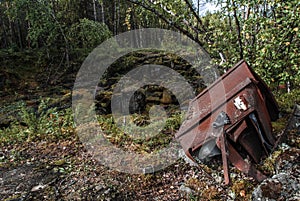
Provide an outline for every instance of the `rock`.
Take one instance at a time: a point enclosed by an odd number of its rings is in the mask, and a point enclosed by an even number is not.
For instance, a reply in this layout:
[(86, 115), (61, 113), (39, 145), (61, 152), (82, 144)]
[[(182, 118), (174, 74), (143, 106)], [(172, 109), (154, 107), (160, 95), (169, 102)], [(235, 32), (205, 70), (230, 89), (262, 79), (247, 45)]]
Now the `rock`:
[(105, 188), (105, 186), (101, 184), (99, 186), (98, 184), (95, 188), (96, 191), (99, 191)]
[(270, 201), (285, 200), (300, 200), (300, 173), (299, 169), (300, 167), (299, 160), (299, 156), (300, 150), (295, 148), (291, 149), (291, 148), (286, 150), (277, 158), (276, 167), (276, 174), (271, 178), (265, 180), (256, 188), (254, 190), (252, 194), (252, 200)]
[(183, 184), (182, 184), (179, 189), (181, 191), (185, 192), (187, 194), (191, 194), (192, 193), (192, 189), (188, 187)]
[(160, 98), (159, 97), (149, 96), (151, 97), (147, 97), (146, 100), (147, 103), (159, 103), (160, 102)]
[(276, 160), (276, 174), (271, 178), (269, 178), (264, 181), (253, 191), (252, 196), (252, 200), (270, 201), (281, 200), (300, 200), (300, 173), (299, 169), (300, 167), (299, 160), (299, 156), (300, 150), (296, 148), (287, 148)]
[(105, 196), (106, 195), (110, 193), (109, 192), (112, 190), (109, 188), (108, 189), (104, 191)]
[(43, 185), (39, 184), (40, 185), (34, 186), (31, 190), (31, 192), (39, 191), (45, 188), (47, 185)]
[(252, 200), (270, 201), (285, 200), (299, 200), (300, 198), (300, 189), (299, 178), (295, 178), (295, 177), (286, 173), (281, 173), (276, 175), (275, 175), (271, 178), (267, 179), (264, 181), (253, 191), (252, 196)]
[(129, 110), (131, 114), (134, 113), (139, 113), (139, 114), (143, 112), (145, 110), (146, 104), (146, 97), (143, 92), (139, 90), (139, 91), (134, 92), (134, 93), (130, 100), (129, 105)]
[[(7, 158), (5, 153), (0, 150), (0, 161), (5, 161), (3, 160)], [(0, 165), (0, 167), (1, 167), (1, 166)]]
[(164, 89), (161, 101), (161, 103), (166, 104), (171, 104), (173, 102), (171, 93), (169, 91), (165, 90)]
[(181, 159), (182, 157), (184, 161), (191, 166), (198, 166), (198, 164), (193, 161), (188, 157), (187, 156), (182, 148), (181, 150), (180, 148), (179, 152), (179, 156)]
[(268, 181), (264, 184), (262, 184), (260, 188), (261, 188), (262, 197), (263, 196), (268, 198), (277, 199), (280, 197), (282, 189), (282, 183), (276, 180), (274, 181)]

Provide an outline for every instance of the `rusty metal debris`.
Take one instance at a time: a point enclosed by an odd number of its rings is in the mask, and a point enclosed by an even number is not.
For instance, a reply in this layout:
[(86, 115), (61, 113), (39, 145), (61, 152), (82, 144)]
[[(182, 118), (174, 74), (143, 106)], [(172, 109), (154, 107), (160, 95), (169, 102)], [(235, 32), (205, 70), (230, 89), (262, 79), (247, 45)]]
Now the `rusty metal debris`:
[(258, 163), (271, 153), (276, 143), (276, 140), (272, 133), (272, 128), (271, 121), (275, 121), (278, 117), (279, 112), (277, 104), (272, 94), (267, 86), (263, 81), (248, 65), (245, 61), (241, 61), (212, 84), (190, 102), (187, 118), (183, 123), (176, 137), (181, 144), (187, 156), (196, 162), (218, 154), (222, 155), (225, 184), (229, 184), (230, 180), (228, 164), (229, 162), (238, 169), (259, 181), (265, 180), (266, 176), (255, 168), (253, 163)]

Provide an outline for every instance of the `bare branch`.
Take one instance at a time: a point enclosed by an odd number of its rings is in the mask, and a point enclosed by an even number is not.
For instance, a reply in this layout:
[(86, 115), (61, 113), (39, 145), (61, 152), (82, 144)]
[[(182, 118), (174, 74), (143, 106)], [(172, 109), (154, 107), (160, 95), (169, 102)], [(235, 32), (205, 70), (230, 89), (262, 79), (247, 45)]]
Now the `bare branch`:
[[(147, 5), (135, 0), (126, 0), (129, 2), (137, 5), (142, 7), (147, 10), (155, 14), (156, 15), (168, 24), (172, 25), (174, 27), (182, 33), (184, 34), (191, 39), (196, 42), (200, 45), (202, 46), (203, 44), (199, 39), (191, 34), (188, 30), (183, 28), (183, 26), (181, 26), (170, 20), (164, 15), (156, 9), (152, 7), (148, 6)], [(194, 28), (188, 25), (190, 24), (187, 21), (183, 22), (185, 21), (181, 22), (187, 25), (187, 26), (191, 28), (195, 31), (197, 30), (194, 26)], [(163, 8), (162, 8), (163, 10), (171, 15), (173, 14), (169, 12)], [(197, 33), (198, 35), (198, 32)]]
[(197, 20), (200, 25), (202, 30), (205, 32), (207, 32), (207, 31), (203, 24), (202, 20), (201, 20), (199, 15), (197, 14), (190, 1), (188, 0), (184, 0), (184, 1), (188, 6), (194, 16)]

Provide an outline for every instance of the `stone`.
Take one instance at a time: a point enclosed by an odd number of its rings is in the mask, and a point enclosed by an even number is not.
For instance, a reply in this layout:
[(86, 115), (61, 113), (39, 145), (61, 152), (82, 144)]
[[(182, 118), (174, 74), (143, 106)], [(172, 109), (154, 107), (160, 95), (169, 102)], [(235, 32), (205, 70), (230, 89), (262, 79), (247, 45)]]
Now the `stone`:
[(264, 181), (253, 191), (252, 196), (252, 200), (270, 201), (285, 200), (299, 200), (300, 198), (300, 189), (299, 178), (295, 178), (295, 177), (286, 173), (281, 173), (276, 175), (275, 175), (271, 178), (267, 179)]
[(171, 93), (169, 91), (165, 90), (164, 89), (161, 101), (161, 103), (166, 104), (171, 104), (173, 102)]

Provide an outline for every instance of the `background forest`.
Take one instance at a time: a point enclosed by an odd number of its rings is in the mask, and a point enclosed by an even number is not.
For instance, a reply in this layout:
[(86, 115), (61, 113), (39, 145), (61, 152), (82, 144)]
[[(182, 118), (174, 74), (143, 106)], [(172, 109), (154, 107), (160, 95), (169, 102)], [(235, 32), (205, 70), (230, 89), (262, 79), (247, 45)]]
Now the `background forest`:
[[(0, 200), (250, 200), (254, 189), (259, 184), (232, 168), (233, 178), (232, 184), (226, 187), (222, 185), (222, 169), (220, 164), (203, 165), (200, 169), (187, 163), (182, 159), (164, 170), (152, 174), (134, 175), (117, 172), (101, 165), (89, 155), (76, 134), (72, 110), (72, 91), (76, 75), (84, 60), (95, 47), (113, 36), (132, 30), (144, 28), (161, 28), (179, 32), (202, 46), (209, 54), (222, 74), (243, 58), (255, 70), (267, 84), (275, 95), (281, 111), (280, 119), (272, 125), (276, 136), (283, 133), (289, 116), (295, 103), (300, 104), (300, 0), (0, 0), (0, 175)], [(129, 54), (116, 61), (109, 69), (106, 77), (99, 82), (104, 92), (95, 95), (98, 119), (100, 124), (111, 143), (122, 148), (140, 153), (154, 152), (169, 144), (182, 121), (182, 116), (177, 112), (178, 104), (173, 108), (174, 98), (161, 88), (156, 88), (149, 99), (155, 103), (170, 104), (167, 122), (160, 134), (153, 138), (144, 141), (131, 139), (117, 128), (111, 115), (110, 106), (112, 90), (122, 74), (139, 65), (150, 63), (172, 67), (189, 80), (197, 93), (204, 89), (198, 86), (200, 78), (193, 68), (179, 56), (157, 51), (150, 52), (142, 51)], [(281, 146), (257, 168), (270, 177), (277, 172), (282, 160), (297, 162), (300, 156), (300, 139), (296, 132), (287, 137), (286, 144)], [(148, 118), (140, 114), (133, 114), (134, 121), (138, 126), (148, 125)], [(275, 185), (273, 194), (285, 201), (291, 194), (281, 198)], [(298, 165), (288, 169), (297, 171)], [(291, 178), (299, 176), (292, 174)]]
[[(276, 0), (248, 0), (236, 1), (232, 0), (216, 1), (166, 0), (162, 1), (120, 0), (55, 0), (48, 1), (37, 0), (2, 0), (0, 4), (0, 17), (1, 21), (0, 38), (1, 57), (3, 61), (7, 57), (30, 51), (36, 52), (37, 60), (40, 66), (52, 64), (55, 68), (58, 64), (61, 71), (70, 68), (79, 55), (83, 57), (103, 41), (111, 36), (130, 30), (142, 28), (164, 28), (179, 31), (203, 46), (219, 64), (222, 59), (222, 67), (227, 68), (243, 58), (260, 74), (267, 83), (275, 87), (288, 81), (295, 89), (299, 84), (300, 75), (299, 66), (299, 24), (300, 17), (299, 4), (297, 0), (282, 1)], [(219, 9), (213, 13), (202, 13), (201, 8), (208, 2), (213, 2)]]

